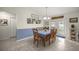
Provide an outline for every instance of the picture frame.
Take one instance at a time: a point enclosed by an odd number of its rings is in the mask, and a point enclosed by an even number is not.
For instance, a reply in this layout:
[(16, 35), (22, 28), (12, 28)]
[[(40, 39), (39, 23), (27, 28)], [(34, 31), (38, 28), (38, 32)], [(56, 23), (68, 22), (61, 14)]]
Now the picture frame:
[(78, 21), (78, 17), (73, 17), (75, 18), (70, 18), (69, 21), (71, 23), (77, 23)]
[(36, 23), (35, 22), (35, 19), (32, 19), (32, 24)]
[(41, 22), (41, 20), (39, 20), (39, 16), (34, 14), (31, 14), (32, 22), (32, 24), (36, 23), (34, 24), (40, 24)]
[(36, 20), (36, 24), (40, 24), (41, 22), (41, 20)]
[(8, 19), (0, 19), (0, 26), (8, 26)]
[(27, 18), (27, 24), (32, 24), (32, 19), (31, 18)]

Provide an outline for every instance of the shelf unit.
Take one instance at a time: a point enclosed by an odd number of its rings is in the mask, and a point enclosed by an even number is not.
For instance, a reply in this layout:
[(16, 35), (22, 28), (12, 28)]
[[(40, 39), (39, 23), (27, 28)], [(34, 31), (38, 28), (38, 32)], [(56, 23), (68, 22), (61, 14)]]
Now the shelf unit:
[(70, 39), (74, 41), (76, 41), (76, 34), (75, 25), (71, 25), (70, 34)]

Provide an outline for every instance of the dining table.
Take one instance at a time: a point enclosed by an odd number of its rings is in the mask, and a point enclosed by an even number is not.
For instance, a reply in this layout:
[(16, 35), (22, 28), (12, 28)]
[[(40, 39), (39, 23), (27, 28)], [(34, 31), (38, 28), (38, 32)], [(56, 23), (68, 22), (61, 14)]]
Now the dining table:
[(48, 34), (50, 34), (50, 31), (39, 31), (39, 34), (43, 37)]
[[(50, 34), (50, 30), (46, 31), (40, 31), (38, 32), (40, 35), (44, 44), (45, 47), (45, 42), (44, 37), (45, 39), (46, 35)], [(50, 40), (50, 39), (49, 38), (49, 40)]]

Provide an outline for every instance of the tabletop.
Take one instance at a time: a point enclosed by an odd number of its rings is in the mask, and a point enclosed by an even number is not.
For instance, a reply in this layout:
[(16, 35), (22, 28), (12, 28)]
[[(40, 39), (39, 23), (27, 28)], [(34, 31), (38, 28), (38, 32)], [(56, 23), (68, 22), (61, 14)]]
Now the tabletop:
[(39, 31), (39, 34), (43, 37), (48, 34), (50, 34), (50, 31)]

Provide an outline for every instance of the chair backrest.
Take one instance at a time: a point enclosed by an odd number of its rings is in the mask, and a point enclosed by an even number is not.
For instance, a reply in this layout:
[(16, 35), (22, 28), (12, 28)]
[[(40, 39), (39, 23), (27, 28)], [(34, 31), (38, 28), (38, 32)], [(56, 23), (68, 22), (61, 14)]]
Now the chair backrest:
[(53, 40), (54, 34), (54, 30), (52, 28), (51, 33), (51, 37)]
[(56, 37), (57, 29), (52, 29), (51, 32), (51, 38), (54, 39), (52, 38)]
[(40, 40), (41, 37), (39, 33), (37, 32), (36, 31), (34, 35), (36, 40)]
[(40, 40), (39, 37), (40, 39), (40, 34), (39, 34), (37, 29), (33, 29), (33, 35), (35, 40)]
[(33, 35), (36, 31), (37, 32), (39, 31), (35, 28), (31, 29), (33, 30)]
[(47, 34), (44, 39), (45, 39), (45, 41), (51, 40), (50, 39), (50, 34)]
[(57, 29), (54, 29), (54, 33), (56, 36), (57, 32)]

